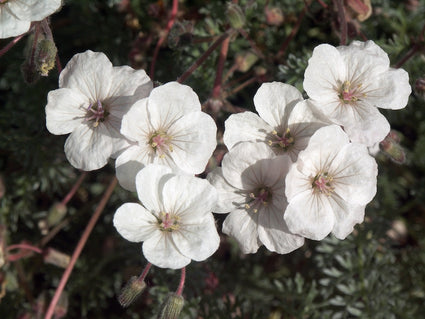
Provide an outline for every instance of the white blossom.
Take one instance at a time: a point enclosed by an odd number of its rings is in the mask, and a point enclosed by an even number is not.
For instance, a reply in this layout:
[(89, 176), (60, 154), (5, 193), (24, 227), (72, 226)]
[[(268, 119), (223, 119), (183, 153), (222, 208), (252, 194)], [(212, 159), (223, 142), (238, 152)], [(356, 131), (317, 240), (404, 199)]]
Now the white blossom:
[(153, 89), (149, 97), (136, 102), (127, 114), (123, 117), (121, 133), (134, 143), (116, 159), (116, 174), (121, 185), (128, 190), (135, 191), (134, 175), (147, 164), (154, 163), (165, 165), (176, 171), (191, 174), (198, 174), (203, 172), (210, 157), (216, 146), (216, 126), (214, 120), (207, 114), (201, 111), (201, 105), (195, 92), (188, 86), (173, 81)]
[(48, 103), (46, 107), (46, 126), (51, 133), (58, 135), (71, 133), (65, 144), (65, 153), (69, 161), (74, 167), (88, 171), (103, 167), (111, 156), (115, 156), (130, 143), (120, 133), (122, 117), (134, 102), (147, 96), (152, 89), (152, 82), (143, 70), (135, 70), (128, 66), (113, 67), (105, 54), (89, 51), (75, 55), (60, 74), (59, 81), (59, 88), (48, 93)]
[(400, 109), (406, 106), (411, 89), (407, 72), (401, 69), (390, 68), (390, 62), (387, 54), (372, 41), (363, 42), (355, 41), (350, 45), (336, 47), (326, 44), (322, 44), (316, 47), (305, 71), (304, 88), (317, 110), (334, 123), (342, 126), (353, 142), (358, 142), (370, 146), (384, 139), (390, 129), (389, 123), (377, 108), (394, 109)]
[(290, 158), (286, 155), (278, 156), (264, 143), (243, 142), (238, 144), (225, 155), (222, 162), (222, 168), (217, 168), (206, 177), (218, 191), (218, 201), (214, 213), (229, 213), (223, 224), (223, 232), (235, 238), (239, 244), (243, 253), (255, 253), (263, 243), (268, 250), (283, 254), (288, 253), (303, 245), (305, 239), (290, 232), (283, 218), (287, 203), (285, 195), (285, 177), (291, 164)]
[(137, 194), (143, 206), (136, 203), (126, 203), (119, 207), (114, 216), (113, 223), (120, 235), (132, 242), (143, 242), (143, 254), (147, 260), (158, 267), (176, 269), (186, 266), (191, 260), (202, 261), (211, 256), (218, 248), (220, 239), (216, 229), (214, 217), (211, 212), (217, 200), (217, 192), (206, 180), (187, 175), (177, 175), (172, 172), (171, 168), (155, 164), (150, 164), (141, 170), (136, 177)]
[(254, 104), (259, 116), (252, 112), (247, 111), (242, 113), (232, 115), (225, 121), (224, 143), (230, 149), (238, 143), (243, 141), (262, 142), (267, 143), (277, 155), (286, 154), (290, 155), (292, 161), (295, 161), (299, 152), (305, 148), (311, 135), (320, 127), (326, 125), (318, 117), (314, 115), (308, 101), (304, 101), (300, 92), (293, 86), (278, 82), (264, 83), (258, 90), (254, 97)]
[(284, 218), (289, 228), (292, 232), (311, 239), (320, 240), (332, 232), (338, 239), (343, 239), (351, 233), (355, 224), (363, 221), (366, 204), (370, 202), (376, 193), (377, 171), (377, 165), (373, 157), (368, 154), (368, 149), (364, 144), (350, 143), (348, 137), (339, 126), (331, 125), (320, 129), (312, 136), (306, 149), (299, 154), (297, 162), (292, 166), (286, 178), (286, 194), (289, 204), (285, 213)]
[(62, 6), (62, 0), (0, 0), (0, 38), (6, 38), (21, 35), (29, 30), (32, 21), (40, 21), (57, 11)]

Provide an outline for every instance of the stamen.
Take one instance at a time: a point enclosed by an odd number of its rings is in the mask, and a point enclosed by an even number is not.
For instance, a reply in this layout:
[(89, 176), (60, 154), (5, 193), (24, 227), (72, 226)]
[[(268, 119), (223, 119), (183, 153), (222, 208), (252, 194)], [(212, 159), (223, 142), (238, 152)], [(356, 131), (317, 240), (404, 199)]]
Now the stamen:
[(329, 196), (334, 192), (334, 188), (332, 185), (333, 177), (328, 174), (328, 172), (324, 172), (326, 173), (320, 173), (316, 175), (313, 179), (312, 183), (312, 187), (317, 194), (317, 192), (327, 195), (325, 196)]
[(267, 207), (272, 198), (272, 194), (269, 188), (267, 187), (261, 187), (250, 193), (248, 195), (249, 202), (244, 205), (245, 209), (250, 210), (251, 210), (255, 213), (256, 213), (263, 207)]
[(339, 96), (340, 100), (345, 104), (353, 103), (354, 102), (361, 101), (360, 97), (361, 98), (365, 98), (366, 94), (361, 92), (362, 83), (353, 86), (351, 82), (350, 81), (346, 81), (342, 84)]
[(85, 121), (94, 121), (93, 126), (94, 127), (96, 128), (99, 124), (99, 122), (104, 122), (106, 118), (109, 114), (105, 109), (102, 104), (101, 101), (97, 100), (97, 106), (93, 106), (96, 104), (92, 103), (91, 103), (87, 109), (87, 112)]
[(166, 231), (171, 232), (179, 229), (179, 220), (180, 220), (179, 216), (177, 216), (173, 214), (161, 212), (161, 217), (158, 218), (159, 227), (161, 231)]
[(269, 146), (273, 147), (278, 148), (281, 150), (286, 151), (295, 143), (294, 139), (291, 134), (289, 128), (287, 128), (285, 132), (280, 136), (276, 130), (274, 130), (270, 133), (273, 135), (272, 139), (269, 139), (267, 142)]
[(173, 151), (173, 147), (171, 144), (172, 138), (164, 132), (162, 131), (155, 131), (151, 136), (149, 140), (149, 143), (153, 150), (157, 153), (160, 158), (164, 158), (167, 152), (167, 151), (172, 152)]

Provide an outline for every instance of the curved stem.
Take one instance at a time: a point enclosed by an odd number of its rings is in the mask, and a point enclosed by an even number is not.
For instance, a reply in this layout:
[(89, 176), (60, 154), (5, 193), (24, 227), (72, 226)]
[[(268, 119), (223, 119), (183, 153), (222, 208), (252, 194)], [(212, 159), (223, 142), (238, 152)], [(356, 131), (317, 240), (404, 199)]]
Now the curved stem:
[(22, 243), (21, 244), (17, 244), (11, 245), (7, 247), (7, 251), (9, 251), (15, 249), (24, 249), (28, 250), (41, 254), (42, 252), (43, 251), (39, 248), (28, 244)]
[(56, 306), (67, 282), (69, 278), (75, 264), (79, 257), (81, 252), (85, 245), (89, 236), (102, 212), (114, 189), (117, 184), (117, 180), (115, 176), (110, 183), (94, 213), (93, 214), (82, 235), (72, 255), (70, 262), (67, 267), (63, 274), (59, 284), (51, 301), (45, 316), (45, 319), (51, 319), (53, 315)]
[(63, 205), (67, 205), (67, 204), (75, 194), (78, 189), (86, 176), (87, 176), (87, 172), (83, 171), (78, 179), (69, 192), (62, 201), (61, 204)]
[(176, 291), (176, 295), (181, 295), (183, 291), (185, 280), (186, 274), (186, 270), (184, 266), (181, 270), (181, 276), (179, 285)]
[(20, 40), (28, 33), (25, 33), (16, 37), (10, 42), (2, 49), (0, 51), (0, 57), (4, 55), (6, 53)]
[(224, 66), (227, 56), (230, 40), (229, 36), (228, 38), (227, 38), (223, 41), (220, 52), (219, 60), (218, 62), (216, 76), (212, 93), (212, 97), (214, 98), (218, 98), (221, 92), (222, 78)]

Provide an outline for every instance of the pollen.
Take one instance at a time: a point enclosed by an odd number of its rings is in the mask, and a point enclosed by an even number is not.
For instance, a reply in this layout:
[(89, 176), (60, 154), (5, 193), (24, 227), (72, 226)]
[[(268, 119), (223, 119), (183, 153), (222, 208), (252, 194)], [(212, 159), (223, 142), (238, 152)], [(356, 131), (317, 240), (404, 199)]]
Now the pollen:
[(271, 131), (271, 136), (269, 140), (267, 140), (268, 145), (281, 151), (288, 151), (290, 147), (294, 145), (295, 141), (291, 133), (289, 128), (287, 128), (284, 132), (279, 134), (276, 130)]
[(339, 95), (339, 99), (345, 104), (356, 103), (354, 102), (361, 101), (362, 98), (366, 97), (366, 94), (362, 92), (362, 85), (361, 83), (357, 84), (355, 84), (349, 81), (345, 81), (342, 85), (340, 89)]
[(316, 175), (313, 179), (312, 183), (312, 187), (315, 193), (319, 193), (324, 194), (329, 197), (334, 191), (334, 187), (332, 185), (333, 177), (328, 174), (328, 172), (323, 172), (325, 173), (320, 173)]
[(172, 141), (172, 137), (165, 132), (163, 131), (155, 131), (151, 136), (149, 140), (149, 143), (152, 148), (157, 154), (160, 158), (164, 158), (167, 152), (173, 152), (173, 147), (171, 143)]
[(93, 122), (93, 126), (94, 128), (98, 127), (99, 123), (104, 122), (107, 117), (109, 113), (102, 104), (101, 101), (97, 100), (97, 103), (91, 103), (87, 109), (87, 113), (84, 121), (88, 121)]
[(247, 203), (243, 206), (245, 206), (245, 209), (250, 210), (255, 213), (257, 213), (260, 209), (268, 206), (272, 198), (272, 194), (271, 190), (267, 187), (260, 187), (255, 190), (249, 193), (247, 197)]
[(173, 214), (161, 212), (159, 217), (158, 220), (159, 228), (162, 232), (163, 231), (171, 232), (179, 229), (180, 227), (179, 220), (180, 222), (180, 217)]

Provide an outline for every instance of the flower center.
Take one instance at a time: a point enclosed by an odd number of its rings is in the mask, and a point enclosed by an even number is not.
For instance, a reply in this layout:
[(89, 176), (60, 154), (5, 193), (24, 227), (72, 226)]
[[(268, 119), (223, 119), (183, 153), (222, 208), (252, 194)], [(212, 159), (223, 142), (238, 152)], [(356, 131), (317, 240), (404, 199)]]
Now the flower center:
[(245, 208), (249, 210), (250, 208), (255, 213), (257, 213), (260, 208), (265, 207), (268, 205), (272, 198), (272, 193), (269, 187), (260, 187), (253, 191), (253, 192), (249, 193), (249, 197), (248, 201), (245, 205)]
[(285, 132), (283, 134), (279, 134), (276, 130), (272, 131), (272, 138), (267, 141), (268, 145), (272, 147), (280, 148), (284, 151), (286, 151), (295, 143), (294, 139), (291, 134), (289, 128), (287, 128)]
[(316, 175), (313, 179), (312, 183), (312, 187), (317, 194), (317, 192), (327, 195), (325, 196), (329, 196), (333, 193), (334, 189), (334, 186), (333, 188), (332, 183), (333, 177), (328, 174), (328, 172), (324, 172), (326, 173), (320, 173)]
[(160, 131), (156, 131), (156, 132), (152, 134), (149, 140), (149, 143), (153, 150), (157, 153), (158, 153), (159, 157), (163, 158), (167, 152), (168, 151), (172, 152), (173, 148), (171, 144), (172, 139), (173, 138), (165, 133), (166, 132)]
[(349, 81), (345, 81), (341, 87), (340, 90), (339, 95), (339, 99), (345, 104), (347, 104), (359, 101), (367, 95), (361, 91), (362, 84), (361, 83), (356, 85), (352, 83)]
[(166, 231), (171, 232), (175, 230), (178, 230), (180, 226), (179, 223), (180, 218), (177, 216), (173, 214), (161, 212), (159, 217), (158, 220), (159, 227), (161, 231)]
[(87, 109), (86, 118), (85, 120), (94, 122), (92, 127), (97, 127), (99, 124), (99, 122), (104, 122), (109, 113), (104, 107), (101, 102), (101, 101), (97, 100), (97, 103), (91, 103)]

